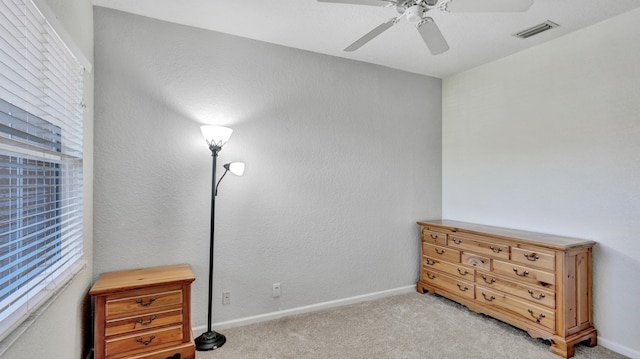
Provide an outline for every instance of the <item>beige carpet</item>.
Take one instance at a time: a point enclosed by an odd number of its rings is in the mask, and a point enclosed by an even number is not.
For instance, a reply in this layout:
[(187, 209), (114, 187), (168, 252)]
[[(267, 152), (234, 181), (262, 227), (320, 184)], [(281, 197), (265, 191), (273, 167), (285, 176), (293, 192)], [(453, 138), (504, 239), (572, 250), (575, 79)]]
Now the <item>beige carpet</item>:
[[(439, 358), (444, 359), (501, 358), (518, 359), (522, 358), (543, 359), (560, 359), (549, 351), (549, 345), (541, 340), (532, 338), (525, 332), (486, 316), (475, 313), (447, 299), (429, 294), (421, 295), (416, 292), (312, 313), (298, 315), (262, 323), (229, 329), (221, 331), (227, 338), (226, 344), (217, 350), (206, 352), (197, 352), (196, 359), (262, 359), (267, 358), (286, 359), (325, 358), (340, 359), (375, 358), (416, 359)], [(591, 348), (581, 343), (575, 350), (575, 359), (616, 359), (625, 357), (599, 346)]]

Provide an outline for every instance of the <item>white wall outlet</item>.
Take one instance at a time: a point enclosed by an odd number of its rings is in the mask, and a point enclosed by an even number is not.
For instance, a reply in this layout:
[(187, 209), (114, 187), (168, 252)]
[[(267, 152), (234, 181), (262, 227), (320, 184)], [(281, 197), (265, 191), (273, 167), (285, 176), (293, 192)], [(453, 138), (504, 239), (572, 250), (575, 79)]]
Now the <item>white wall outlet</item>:
[(281, 288), (280, 283), (274, 283), (273, 286), (273, 298), (280, 297), (281, 292)]
[(223, 291), (222, 298), (222, 304), (225, 305), (230, 304), (231, 298), (231, 292), (229, 291)]

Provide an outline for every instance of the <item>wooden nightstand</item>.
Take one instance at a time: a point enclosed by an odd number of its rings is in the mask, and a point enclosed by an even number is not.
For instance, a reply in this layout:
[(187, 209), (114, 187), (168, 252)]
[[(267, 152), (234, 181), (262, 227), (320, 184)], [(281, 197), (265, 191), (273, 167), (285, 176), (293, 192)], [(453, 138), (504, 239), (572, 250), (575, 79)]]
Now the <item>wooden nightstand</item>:
[(195, 359), (195, 348), (192, 334), (190, 316), (190, 287), (195, 278), (189, 264), (177, 265), (103, 273), (88, 293), (95, 297), (95, 359)]

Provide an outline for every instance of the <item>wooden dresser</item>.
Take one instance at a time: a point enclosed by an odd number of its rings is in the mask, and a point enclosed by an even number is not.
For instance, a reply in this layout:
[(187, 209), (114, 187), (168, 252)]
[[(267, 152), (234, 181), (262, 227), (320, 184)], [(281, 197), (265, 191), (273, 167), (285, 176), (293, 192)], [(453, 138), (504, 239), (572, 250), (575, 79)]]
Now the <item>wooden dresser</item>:
[(190, 287), (195, 278), (189, 265), (188, 264), (103, 273), (88, 293), (95, 297), (95, 359), (114, 359), (118, 358), (137, 359), (195, 359), (195, 350), (190, 321)]
[(488, 315), (527, 331), (533, 337), (551, 341), (551, 352), (567, 358), (573, 356), (575, 344), (588, 340), (588, 346), (596, 346), (597, 338), (592, 319), (592, 248), (596, 242), (584, 240), (446, 220), (418, 221), (421, 228), (421, 269), (417, 289), (421, 293), (428, 291), (456, 301), (474, 311)]

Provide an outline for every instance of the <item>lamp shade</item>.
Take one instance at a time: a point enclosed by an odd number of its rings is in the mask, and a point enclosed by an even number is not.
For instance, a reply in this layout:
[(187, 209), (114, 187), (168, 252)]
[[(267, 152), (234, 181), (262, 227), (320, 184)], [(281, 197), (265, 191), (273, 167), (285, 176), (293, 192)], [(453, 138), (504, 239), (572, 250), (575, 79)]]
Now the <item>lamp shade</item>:
[(207, 142), (210, 146), (221, 147), (227, 142), (231, 135), (233, 131), (232, 129), (226, 127), (210, 125), (204, 125), (206, 126), (201, 126), (201, 130), (204, 137)]
[(243, 162), (231, 162), (233, 163), (226, 164), (224, 167), (226, 168), (232, 173), (238, 176), (242, 176), (245, 170), (245, 163)]

